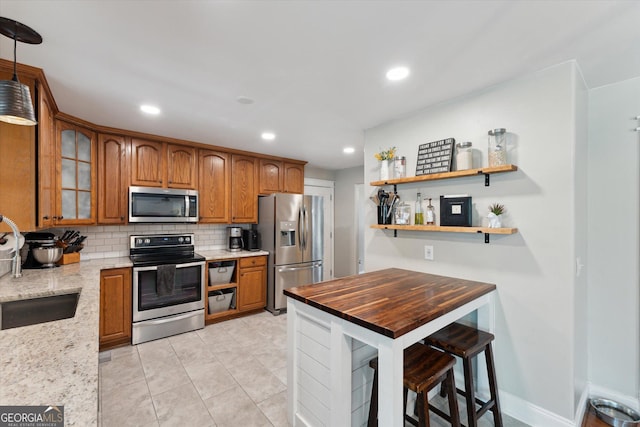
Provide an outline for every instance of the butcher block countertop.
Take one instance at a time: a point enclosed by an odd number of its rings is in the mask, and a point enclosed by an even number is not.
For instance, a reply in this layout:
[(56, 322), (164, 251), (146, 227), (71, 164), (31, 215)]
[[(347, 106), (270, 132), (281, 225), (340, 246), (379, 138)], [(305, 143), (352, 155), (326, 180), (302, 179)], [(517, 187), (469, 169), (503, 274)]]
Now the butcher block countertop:
[(295, 287), (284, 290), (285, 295), (326, 312), (381, 334), (395, 339), (471, 301), (495, 290), (496, 285), (394, 268), (356, 275), (314, 284)]

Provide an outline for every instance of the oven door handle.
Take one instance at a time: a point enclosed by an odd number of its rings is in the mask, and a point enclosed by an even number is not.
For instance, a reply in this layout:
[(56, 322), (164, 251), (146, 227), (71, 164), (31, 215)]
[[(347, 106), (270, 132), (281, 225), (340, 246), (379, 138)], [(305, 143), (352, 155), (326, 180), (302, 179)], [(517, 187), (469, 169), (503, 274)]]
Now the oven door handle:
[[(195, 266), (199, 266), (199, 265), (204, 267), (205, 263), (204, 261), (199, 261), (195, 262), (187, 263), (176, 264), (176, 269), (183, 268), (191, 267)], [(134, 274), (136, 272), (144, 271), (157, 270), (159, 266), (155, 265), (154, 266), (140, 267), (133, 267)]]
[(144, 320), (144, 325), (159, 325), (173, 322), (189, 318), (195, 316), (199, 315), (203, 310), (197, 310), (177, 315), (173, 315), (166, 317), (160, 318), (158, 319)]

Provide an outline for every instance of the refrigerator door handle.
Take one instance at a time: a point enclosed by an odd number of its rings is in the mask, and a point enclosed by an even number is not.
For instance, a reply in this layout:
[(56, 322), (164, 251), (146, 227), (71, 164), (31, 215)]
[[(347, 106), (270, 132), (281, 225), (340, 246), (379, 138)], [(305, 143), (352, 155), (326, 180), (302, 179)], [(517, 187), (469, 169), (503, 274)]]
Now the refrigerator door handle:
[(305, 249), (304, 248), (304, 243), (303, 236), (304, 232), (303, 215), (302, 208), (300, 208), (298, 212), (298, 244), (301, 250)]
[(277, 271), (280, 273), (281, 272), (287, 272), (296, 271), (307, 270), (316, 268), (321, 267), (322, 263), (313, 263), (313, 264), (302, 267), (279, 267)]
[(308, 233), (307, 213), (306, 206), (302, 208), (303, 222), (304, 226), (303, 243), (303, 248), (306, 252), (307, 249)]

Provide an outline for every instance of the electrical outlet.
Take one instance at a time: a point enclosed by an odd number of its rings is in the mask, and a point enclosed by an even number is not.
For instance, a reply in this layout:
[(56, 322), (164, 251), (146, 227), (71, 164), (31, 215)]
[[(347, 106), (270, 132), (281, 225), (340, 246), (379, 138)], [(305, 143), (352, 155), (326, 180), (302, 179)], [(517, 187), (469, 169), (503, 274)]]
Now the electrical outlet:
[(433, 246), (427, 245), (425, 245), (424, 248), (424, 258), (427, 260), (434, 260), (434, 250)]

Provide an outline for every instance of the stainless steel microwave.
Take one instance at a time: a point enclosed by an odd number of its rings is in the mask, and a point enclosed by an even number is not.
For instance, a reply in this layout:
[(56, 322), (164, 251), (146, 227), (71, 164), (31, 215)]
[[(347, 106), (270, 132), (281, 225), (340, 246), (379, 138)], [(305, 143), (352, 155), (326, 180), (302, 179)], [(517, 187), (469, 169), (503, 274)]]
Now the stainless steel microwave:
[(198, 221), (198, 194), (197, 190), (169, 189), (131, 186), (129, 189), (129, 223), (194, 223)]

